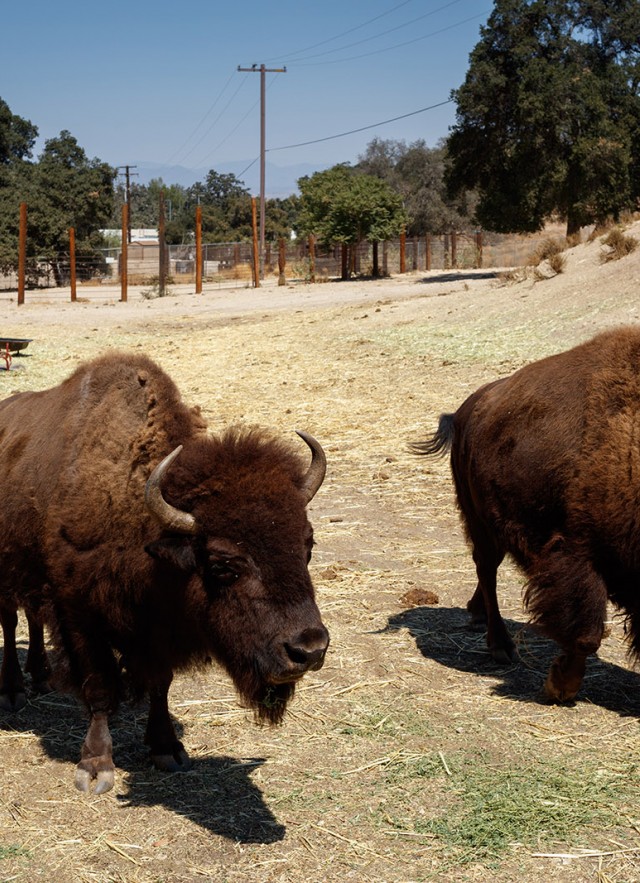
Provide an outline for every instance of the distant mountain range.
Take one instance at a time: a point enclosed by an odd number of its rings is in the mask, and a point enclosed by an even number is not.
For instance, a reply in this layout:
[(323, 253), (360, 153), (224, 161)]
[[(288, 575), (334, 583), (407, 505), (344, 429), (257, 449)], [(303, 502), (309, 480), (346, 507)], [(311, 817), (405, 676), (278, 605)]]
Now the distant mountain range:
[[(199, 181), (203, 183), (211, 168), (222, 174), (234, 174), (243, 182), (245, 187), (255, 195), (259, 195), (260, 181), (259, 161), (254, 163), (247, 170), (250, 160), (221, 163), (208, 168), (191, 169), (180, 165), (165, 165), (140, 160), (133, 163), (137, 176), (131, 180), (146, 185), (153, 179), (161, 178), (166, 185), (177, 184), (187, 187)], [(299, 178), (327, 168), (329, 166), (306, 163), (284, 166), (278, 166), (268, 162), (265, 166), (265, 194), (267, 198), (284, 198), (298, 191), (297, 182)]]

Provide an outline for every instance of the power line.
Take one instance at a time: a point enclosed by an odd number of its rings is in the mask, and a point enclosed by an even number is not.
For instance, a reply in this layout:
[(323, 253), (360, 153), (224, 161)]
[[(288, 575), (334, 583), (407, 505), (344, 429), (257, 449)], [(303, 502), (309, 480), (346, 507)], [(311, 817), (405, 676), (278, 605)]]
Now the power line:
[(268, 148), (266, 152), (271, 152), (285, 150), (310, 145), (340, 138), (348, 135), (357, 133), (403, 119), (452, 103), (454, 99), (449, 99), (439, 103), (379, 122), (334, 135), (299, 143), (272, 148)]
[(462, 2), (462, 0), (452, 0), (429, 12), (425, 13), (399, 25), (349, 44), (309, 56), (307, 60), (320, 57), (345, 50), (379, 38), (386, 35), (410, 26), (417, 22), (434, 15), (452, 6)]
[[(362, 23), (347, 30), (310, 46), (278, 57), (288, 59), (295, 55), (298, 55), (326, 44), (361, 29), (374, 22), (384, 17), (393, 13), (413, 0), (403, 0), (403, 2), (397, 4), (390, 9)], [(273, 59), (267, 59), (268, 63)]]
[(186, 146), (200, 128), (206, 119), (213, 110), (220, 99), (226, 90), (233, 77), (233, 72), (229, 77), (213, 103), (205, 113), (191, 133), (183, 143), (169, 158), (164, 165), (169, 165), (174, 159)]
[(260, 157), (261, 156), (258, 156), (247, 165), (236, 177), (240, 180), (245, 173), (257, 162), (259, 161)]
[(183, 157), (183, 161), (187, 159), (201, 143), (211, 131), (216, 124), (224, 114), (235, 98), (236, 96), (244, 85), (244, 81), (241, 81), (238, 87), (229, 99), (224, 107), (198, 140), (192, 147)]
[[(250, 115), (260, 103), (260, 99), (257, 99), (251, 106), (240, 120), (216, 146), (207, 152), (207, 153), (197, 165), (199, 166), (204, 164), (212, 155), (218, 151), (238, 129), (242, 124)], [(276, 80), (275, 76), (267, 85), (266, 87), (267, 93)]]
[(330, 60), (326, 60), (322, 62), (294, 62), (298, 67), (311, 66), (317, 66), (323, 64), (333, 64), (346, 62), (356, 60), (396, 49), (436, 36), (474, 20), (487, 17), (492, 10), (485, 10), (484, 12), (469, 17), (450, 25), (416, 38), (376, 50), (358, 55), (345, 58)]

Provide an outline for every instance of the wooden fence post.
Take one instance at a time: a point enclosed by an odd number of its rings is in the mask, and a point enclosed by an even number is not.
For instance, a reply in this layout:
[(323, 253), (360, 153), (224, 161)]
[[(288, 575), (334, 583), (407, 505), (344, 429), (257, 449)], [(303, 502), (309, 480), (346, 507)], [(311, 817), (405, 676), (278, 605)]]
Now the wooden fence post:
[(75, 236), (75, 228), (69, 228), (69, 249), (70, 271), (70, 296), (71, 302), (76, 302), (77, 298), (76, 279), (76, 259)]
[(126, 302), (128, 297), (128, 242), (129, 220), (129, 208), (128, 203), (124, 203), (122, 207), (121, 228), (121, 245), (120, 268), (121, 294), (121, 302)]
[(159, 224), (158, 228), (159, 234), (159, 262), (158, 285), (159, 297), (165, 296), (166, 282), (166, 252), (165, 229), (165, 201), (164, 190), (161, 190), (159, 200)]
[(27, 214), (27, 204), (23, 201), (20, 205), (19, 226), (19, 241), (18, 264), (18, 294), (17, 305), (24, 304), (25, 298), (26, 258)]
[(310, 282), (314, 284), (316, 280), (315, 273), (315, 238), (313, 234), (309, 234), (308, 240), (309, 254), (309, 274)]
[(282, 286), (286, 285), (285, 270), (286, 261), (285, 250), (285, 240), (282, 236), (279, 240), (278, 263), (278, 268), (279, 272), (278, 277), (278, 286)]
[(382, 268), (383, 276), (386, 277), (388, 276), (388, 242), (386, 239), (383, 243), (382, 260)]
[(341, 245), (341, 279), (346, 281), (349, 277), (348, 272), (348, 249), (347, 244), (343, 242)]
[(400, 236), (400, 246), (399, 269), (400, 273), (406, 273), (406, 233), (404, 229), (403, 229)]
[(203, 261), (202, 260), (202, 209), (200, 205), (196, 205), (196, 210), (195, 228), (196, 242), (196, 253), (195, 260), (196, 264), (195, 271), (195, 294), (202, 294)]
[(475, 241), (476, 255), (475, 266), (479, 269), (483, 267), (483, 236), (482, 231), (476, 231), (475, 236)]
[(374, 240), (372, 244), (372, 274), (373, 278), (379, 278), (379, 244), (377, 240)]
[(256, 197), (252, 197), (252, 222), (253, 244), (253, 282), (254, 288), (260, 287), (259, 247), (258, 241)]
[(432, 243), (431, 234), (427, 233), (425, 237), (425, 267), (426, 271), (430, 271), (432, 267)]
[(414, 235), (412, 242), (412, 268), (415, 272), (418, 268), (418, 239)]
[(457, 268), (457, 235), (456, 231), (451, 231), (451, 264), (452, 268)]

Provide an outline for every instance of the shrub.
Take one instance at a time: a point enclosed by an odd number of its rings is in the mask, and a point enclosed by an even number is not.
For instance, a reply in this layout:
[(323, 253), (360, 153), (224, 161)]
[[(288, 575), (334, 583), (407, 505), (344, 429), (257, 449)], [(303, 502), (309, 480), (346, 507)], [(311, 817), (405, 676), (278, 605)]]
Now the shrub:
[(551, 238), (547, 238), (540, 242), (531, 256), (529, 261), (530, 265), (536, 266), (545, 261), (549, 261), (553, 258), (558, 255), (564, 250), (565, 246), (555, 239)]
[(609, 232), (602, 242), (606, 249), (601, 255), (601, 261), (606, 262), (614, 260), (618, 260), (628, 255), (634, 251), (638, 244), (638, 240), (631, 236), (625, 234), (618, 227)]

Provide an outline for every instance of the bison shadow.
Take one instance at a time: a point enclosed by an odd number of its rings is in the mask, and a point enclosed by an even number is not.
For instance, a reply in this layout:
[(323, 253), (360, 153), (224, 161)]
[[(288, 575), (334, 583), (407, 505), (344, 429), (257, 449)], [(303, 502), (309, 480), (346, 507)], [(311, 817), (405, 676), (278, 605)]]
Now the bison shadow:
[[(405, 610), (389, 618), (384, 631), (407, 629), (424, 657), (449, 668), (494, 680), (492, 693), (518, 701), (536, 703), (545, 702), (541, 690), (549, 667), (559, 652), (557, 644), (543, 636), (533, 627), (506, 618), (505, 623), (515, 641), (520, 659), (512, 665), (499, 665), (488, 655), (485, 632), (470, 629), (468, 612), (460, 608), (435, 608), (423, 606)], [(635, 672), (594, 656), (588, 659), (585, 679), (576, 701), (592, 703), (624, 716), (640, 716), (640, 676)]]
[[(134, 705), (124, 704), (111, 721), (116, 778), (115, 792), (117, 799), (127, 806), (147, 807), (162, 806), (190, 820), (215, 834), (240, 843), (272, 843), (283, 839), (287, 829), (277, 821), (265, 803), (261, 791), (251, 780), (251, 773), (267, 761), (263, 758), (242, 758), (226, 756), (194, 758), (191, 770), (185, 773), (167, 774), (152, 768), (148, 750), (143, 743), (147, 709), (145, 703)], [(56, 693), (32, 697), (28, 692), (29, 700), (26, 707), (17, 713), (0, 712), (0, 731), (15, 733), (33, 733), (38, 737), (44, 751), (51, 760), (66, 764), (69, 770), (64, 773), (69, 789), (74, 789), (73, 775), (87, 727), (87, 718), (78, 702), (72, 696)], [(26, 653), (19, 649), (20, 661), (24, 668)], [(181, 736), (180, 722), (174, 721), (177, 734)]]

